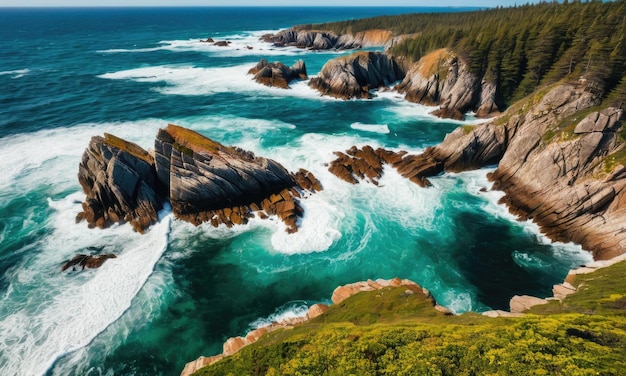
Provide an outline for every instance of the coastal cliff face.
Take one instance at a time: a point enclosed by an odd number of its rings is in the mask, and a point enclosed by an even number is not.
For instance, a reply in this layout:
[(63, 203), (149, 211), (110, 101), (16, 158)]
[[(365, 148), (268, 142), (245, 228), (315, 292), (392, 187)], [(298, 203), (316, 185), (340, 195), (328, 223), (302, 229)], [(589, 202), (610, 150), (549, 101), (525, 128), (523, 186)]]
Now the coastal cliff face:
[(441, 106), (433, 114), (444, 118), (463, 119), (467, 111), (476, 111), (478, 117), (486, 117), (493, 116), (499, 113), (498, 107), (495, 102), (496, 86), (485, 81), (471, 72), (467, 63), (453, 52), (447, 49), (441, 49), (430, 53), (412, 65), (402, 82), (395, 87), (398, 92), (405, 94), (405, 100), (429, 106)]
[(443, 142), (425, 153), (442, 162), (446, 171), (461, 171), (498, 163), (498, 167), (490, 177), (494, 182), (494, 188), (506, 192), (503, 200), (516, 215), (534, 220), (551, 239), (565, 242), (574, 241), (593, 253), (595, 259), (608, 259), (626, 252), (626, 209), (624, 205), (626, 201), (626, 169), (623, 164), (623, 110), (611, 107), (593, 107), (600, 103), (600, 98), (582, 82), (555, 85), (508, 109), (499, 120), (478, 126), (468, 132), (461, 127), (448, 135)]
[(351, 55), (330, 60), (323, 67), (318, 76), (310, 80), (309, 85), (323, 94), (343, 99), (361, 98), (368, 99), (372, 97), (370, 90), (388, 86), (404, 77), (405, 71), (402, 61), (382, 53), (368, 52), (359, 52)]
[(328, 49), (343, 50), (356, 49), (365, 47), (382, 46), (392, 39), (393, 33), (387, 30), (374, 29), (356, 33), (355, 35), (349, 34), (338, 35), (332, 32), (319, 30), (304, 30), (296, 28), (290, 28), (279, 32), (275, 34), (266, 34), (261, 39), (278, 47), (284, 47), (288, 46), (306, 49), (319, 50), (330, 50)]
[(250, 152), (236, 147), (227, 147), (188, 129), (172, 125), (164, 129), (160, 129), (155, 141), (154, 157), (138, 146), (111, 135), (93, 138), (85, 152), (79, 168), (79, 180), (87, 196), (77, 220), (86, 219), (90, 227), (107, 227), (115, 223), (130, 222), (137, 231), (142, 232), (157, 220), (157, 214), (167, 199), (171, 204), (173, 213), (180, 219), (197, 225), (209, 221), (214, 227), (224, 223), (228, 227), (247, 223), (248, 219), (258, 215), (261, 219), (275, 214), (285, 223), (289, 233), (297, 232), (297, 220), (304, 212), (298, 200), (304, 194), (322, 190), (320, 182), (309, 172), (302, 169), (292, 174), (275, 161), (257, 156)]
[(601, 99), (597, 91), (590, 89), (585, 80), (575, 83), (562, 83), (553, 85), (519, 102), (494, 121), (471, 127), (461, 127), (448, 134), (440, 144), (426, 149), (422, 154), (416, 155), (379, 149), (353, 147), (345, 152), (336, 152), (337, 159), (330, 163), (329, 170), (342, 180), (355, 184), (362, 180), (376, 184), (382, 173), (382, 164), (388, 164), (397, 169), (399, 173), (420, 186), (429, 186), (428, 177), (436, 175), (443, 171), (460, 172), (498, 164), (497, 168), (490, 176), (495, 188), (505, 193), (501, 203), (506, 203), (511, 212), (523, 219), (531, 219), (540, 225), (543, 233), (553, 240), (565, 242), (574, 241), (592, 253), (595, 259), (608, 259), (626, 253), (626, 146), (626, 136), (623, 125), (624, 110), (608, 106), (599, 106)]

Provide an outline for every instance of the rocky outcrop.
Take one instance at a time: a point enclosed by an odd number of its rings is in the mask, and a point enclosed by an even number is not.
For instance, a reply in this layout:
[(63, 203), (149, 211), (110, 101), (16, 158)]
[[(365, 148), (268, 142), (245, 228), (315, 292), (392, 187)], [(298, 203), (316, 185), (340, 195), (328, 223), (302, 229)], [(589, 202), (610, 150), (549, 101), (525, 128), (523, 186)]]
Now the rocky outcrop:
[(325, 64), (318, 76), (311, 79), (309, 85), (323, 94), (342, 99), (362, 98), (367, 99), (372, 98), (371, 90), (387, 86), (403, 78), (405, 70), (402, 62), (386, 54), (371, 52), (359, 52), (349, 56), (332, 59)]
[(472, 73), (467, 63), (453, 52), (447, 49), (440, 49), (428, 54), (411, 66), (402, 82), (395, 87), (398, 92), (405, 94), (405, 98), (409, 101), (429, 106), (441, 106), (433, 114), (440, 117), (463, 120), (467, 111), (476, 111), (478, 117), (488, 117), (496, 115), (500, 112), (496, 103), (496, 84), (481, 80), (482, 78)]
[(541, 133), (532, 135), (524, 128), (517, 130), (522, 132), (508, 148), (492, 177), (495, 182), (494, 187), (507, 193), (503, 200), (519, 217), (532, 219), (541, 226), (543, 232), (553, 240), (576, 242), (592, 252), (596, 259), (608, 259), (626, 252), (626, 190), (626, 168), (620, 164), (611, 162), (611, 155), (624, 146), (619, 134), (623, 111), (615, 108), (607, 108), (575, 120), (576, 127), (573, 132), (567, 130), (546, 141), (548, 129)]
[[(375, 280), (370, 280), (357, 282), (337, 287), (333, 292), (331, 299), (334, 304), (339, 304), (344, 300), (360, 292), (367, 291), (373, 291), (380, 290), (387, 287), (399, 287), (403, 286), (414, 292), (419, 292), (428, 298), (433, 299), (429, 291), (421, 287), (416, 283), (410, 280), (395, 278), (390, 280), (379, 279)], [(434, 300), (433, 301), (433, 305), (435, 305)]]
[(345, 153), (339, 152), (335, 152), (337, 158), (329, 164), (329, 171), (339, 178), (351, 184), (356, 184), (361, 180), (366, 180), (376, 185), (381, 177), (383, 172), (383, 165), (387, 164), (396, 169), (400, 174), (416, 184), (423, 187), (430, 186), (430, 183), (426, 177), (435, 175), (443, 171), (443, 164), (426, 154), (418, 155), (409, 155), (404, 151), (396, 152), (380, 148), (374, 150), (371, 146), (367, 145), (360, 149), (354, 146)]
[(297, 79), (304, 80), (308, 79), (305, 62), (301, 60), (297, 61), (291, 68), (279, 62), (270, 63), (266, 60), (262, 59), (257, 65), (249, 70), (248, 74), (254, 75), (254, 78), (257, 82), (267, 86), (288, 89), (290, 82)]
[(350, 34), (338, 35), (332, 32), (319, 30), (305, 30), (297, 27), (279, 31), (277, 34), (265, 34), (261, 39), (266, 42), (272, 44), (277, 47), (293, 47), (316, 50), (341, 50), (356, 49), (364, 47), (381, 46), (385, 45), (392, 37), (392, 31), (375, 29), (359, 32), (354, 35)]
[(82, 205), (84, 211), (78, 215), (77, 220), (85, 219), (90, 227), (105, 228), (115, 223), (129, 222), (136, 231), (142, 232), (158, 219), (157, 212), (163, 208), (163, 200), (158, 194), (156, 172), (153, 159), (146, 151), (137, 145), (123, 140), (106, 133), (103, 137), (97, 136), (93, 137), (83, 155), (79, 168), (78, 179), (86, 195), (85, 201)]
[(170, 124), (166, 129), (160, 129), (155, 142), (156, 169), (159, 180), (168, 193), (173, 212), (179, 218), (197, 225), (204, 222), (209, 222), (216, 226), (224, 222), (227, 226), (246, 223), (252, 212), (265, 211), (259, 216), (277, 215), (287, 224), (289, 233), (297, 231), (297, 216), (301, 216), (303, 211), (296, 199), (301, 196), (297, 189), (314, 192), (321, 189), (321, 185), (310, 172), (303, 170), (291, 175), (284, 167), (272, 160), (256, 156), (252, 153), (235, 147), (226, 147), (193, 131)]
[(230, 226), (244, 224), (256, 214), (263, 219), (275, 214), (285, 223), (289, 233), (297, 231), (297, 220), (304, 212), (297, 199), (322, 189), (320, 182), (309, 172), (303, 169), (291, 174), (276, 161), (256, 156), (252, 153), (235, 147), (227, 147), (185, 128), (170, 125), (165, 129), (160, 129), (155, 142), (154, 157), (136, 145), (110, 135), (103, 137), (94, 137), (85, 152), (79, 168), (79, 180), (87, 196), (77, 220), (86, 219), (91, 227), (97, 226), (102, 228), (114, 223), (129, 221), (136, 230), (141, 232), (157, 220), (157, 212), (162, 208), (164, 200), (169, 200), (173, 212), (178, 218), (198, 225), (207, 221), (216, 226), (223, 224)]
[(78, 254), (70, 260), (64, 263), (62, 270), (63, 272), (71, 267), (75, 272), (77, 266), (81, 267), (83, 271), (86, 268), (98, 268), (103, 265), (106, 260), (110, 258), (116, 258), (117, 256), (113, 254), (108, 254), (95, 256), (82, 254)]
[(512, 212), (523, 218), (531, 219), (540, 225), (543, 233), (553, 240), (579, 243), (597, 259), (608, 259), (626, 252), (626, 205), (626, 170), (619, 156), (624, 147), (621, 137), (623, 110), (615, 108), (591, 109), (601, 102), (596, 91), (588, 90), (584, 80), (577, 83), (558, 84), (530, 97), (507, 110), (499, 120), (476, 126), (472, 129), (460, 128), (448, 135), (441, 144), (426, 150), (423, 155), (440, 162), (446, 171), (461, 171), (498, 163), (497, 169), (490, 177), (494, 182), (494, 188), (506, 192), (502, 202), (507, 204)]

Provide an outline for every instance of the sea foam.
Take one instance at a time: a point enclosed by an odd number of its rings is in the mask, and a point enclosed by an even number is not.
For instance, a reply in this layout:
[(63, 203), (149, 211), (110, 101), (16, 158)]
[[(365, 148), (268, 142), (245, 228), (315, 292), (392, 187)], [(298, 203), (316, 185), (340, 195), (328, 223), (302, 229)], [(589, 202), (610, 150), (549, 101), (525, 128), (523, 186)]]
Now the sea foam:
[(386, 134), (391, 133), (387, 124), (366, 124), (358, 122), (356, 122), (351, 124), (352, 129), (375, 133)]
[(30, 73), (30, 69), (18, 69), (20, 70), (0, 71), (0, 76), (9, 75), (13, 79), (17, 79), (22, 77)]
[[(0, 321), (0, 336), (8, 346), (2, 353), (0, 365), (3, 374), (23, 375), (42, 374), (61, 356), (85, 346), (99, 333), (116, 320), (129, 308), (133, 298), (142, 287), (166, 247), (171, 218), (167, 214), (143, 236), (134, 233), (129, 226), (121, 226), (102, 231), (88, 229), (84, 223), (76, 224), (74, 218), (80, 207), (81, 194), (73, 194), (60, 201), (48, 201), (55, 213), (51, 217), (51, 233), (38, 244), (39, 252), (36, 256), (16, 269), (12, 292), (1, 304), (20, 308), (10, 313)], [(97, 272), (88, 270), (80, 272), (61, 272), (62, 259), (68, 259), (79, 253), (90, 253), (94, 244), (102, 245), (102, 253), (114, 253), (119, 257), (107, 261)]]

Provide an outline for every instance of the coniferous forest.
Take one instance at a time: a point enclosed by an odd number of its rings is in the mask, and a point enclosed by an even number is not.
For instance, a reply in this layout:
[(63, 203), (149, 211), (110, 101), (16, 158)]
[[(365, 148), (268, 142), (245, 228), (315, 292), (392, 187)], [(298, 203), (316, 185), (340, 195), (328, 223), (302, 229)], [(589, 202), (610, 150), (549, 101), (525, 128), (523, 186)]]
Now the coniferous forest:
[(582, 76), (589, 81), (589, 87), (602, 92), (605, 100), (614, 105), (623, 106), (626, 99), (626, 1), (609, 2), (593, 1), (586, 2), (565, 0), (561, 3), (553, 2), (459, 13), (412, 14), (396, 16), (387, 16), (315, 25), (302, 25), (301, 28), (330, 30), (339, 34), (375, 29), (391, 30), (396, 35), (412, 35), (393, 47), (390, 51), (393, 55), (406, 57), (412, 61), (416, 61), (426, 54), (440, 48), (450, 48), (466, 60), (474, 73), (489, 81), (495, 81), (498, 88), (498, 101), (505, 107), (533, 92), (538, 87), (565, 79), (578, 79)]

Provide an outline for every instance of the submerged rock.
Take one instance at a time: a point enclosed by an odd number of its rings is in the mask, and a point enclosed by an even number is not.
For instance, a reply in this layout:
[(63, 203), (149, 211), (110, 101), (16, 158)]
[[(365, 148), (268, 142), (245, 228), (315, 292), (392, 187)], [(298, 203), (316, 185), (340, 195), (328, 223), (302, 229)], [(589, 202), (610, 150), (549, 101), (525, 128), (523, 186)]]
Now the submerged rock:
[(308, 79), (306, 68), (306, 66), (303, 60), (297, 61), (292, 67), (288, 67), (280, 62), (269, 63), (266, 59), (262, 59), (257, 65), (249, 70), (248, 74), (254, 75), (254, 78), (257, 82), (267, 86), (288, 89), (291, 81), (299, 79), (304, 80)]
[(117, 258), (117, 256), (113, 254), (108, 254), (95, 256), (82, 254), (79, 254), (63, 264), (65, 265), (61, 268), (63, 272), (71, 267), (74, 271), (77, 265), (82, 268), (83, 271), (86, 268), (99, 268), (107, 259), (112, 258)]
[(359, 52), (351, 55), (330, 60), (323, 67), (319, 75), (310, 80), (309, 85), (322, 93), (336, 98), (345, 99), (359, 98), (368, 99), (372, 97), (370, 90), (388, 86), (404, 77), (405, 71), (403, 65), (395, 58), (382, 53), (370, 52)]

